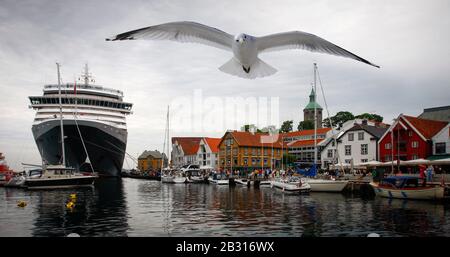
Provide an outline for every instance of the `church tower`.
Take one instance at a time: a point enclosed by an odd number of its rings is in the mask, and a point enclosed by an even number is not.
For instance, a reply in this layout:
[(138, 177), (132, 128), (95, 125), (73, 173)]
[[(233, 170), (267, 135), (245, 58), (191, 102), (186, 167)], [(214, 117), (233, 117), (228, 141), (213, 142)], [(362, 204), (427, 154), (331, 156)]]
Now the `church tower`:
[(309, 102), (305, 108), (303, 110), (304, 117), (304, 121), (308, 121), (307, 120), (314, 122), (314, 108), (318, 109), (317, 110), (317, 128), (322, 128), (322, 108), (316, 101), (316, 95), (314, 91), (314, 89), (312, 89), (310, 94), (309, 97), (310, 98)]

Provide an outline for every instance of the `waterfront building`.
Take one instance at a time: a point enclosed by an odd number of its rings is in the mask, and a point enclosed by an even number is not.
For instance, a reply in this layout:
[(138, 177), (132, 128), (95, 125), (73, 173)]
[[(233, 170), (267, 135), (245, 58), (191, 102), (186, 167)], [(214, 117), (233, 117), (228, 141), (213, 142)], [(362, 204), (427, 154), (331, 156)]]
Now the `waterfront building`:
[(167, 158), (163, 153), (162, 155), (159, 151), (155, 150), (156, 151), (144, 151), (138, 158), (138, 169), (141, 171), (150, 171), (161, 170), (162, 167), (167, 166), (167, 162), (168, 162)]
[(424, 109), (423, 113), (418, 116), (418, 118), (432, 120), (441, 121), (450, 122), (450, 106), (443, 106), (439, 107), (429, 108)]
[(223, 136), (219, 144), (219, 168), (229, 170), (240, 170), (245, 171), (259, 169), (281, 168), (281, 163), (283, 152), (287, 152), (286, 146), (282, 146), (282, 137), (278, 135), (271, 136), (267, 133), (255, 133), (239, 131), (228, 131)]
[(218, 167), (218, 159), (219, 149), (218, 147), (221, 140), (221, 138), (212, 138), (206, 137), (201, 139), (199, 143), (199, 147), (197, 153), (197, 165), (202, 166), (216, 168)]
[(179, 167), (190, 164), (197, 164), (201, 166), (209, 166), (215, 168), (217, 165), (218, 145), (220, 141), (220, 138), (198, 137), (172, 137), (172, 165), (175, 167)]
[[(296, 157), (296, 162), (301, 165), (303, 164), (308, 165), (312, 165), (314, 162), (314, 148), (315, 144), (314, 139), (314, 129), (309, 130), (305, 130), (285, 133), (280, 134), (283, 140), (287, 145), (288, 149), (288, 153)], [(317, 143), (318, 144), (326, 138), (327, 134), (332, 128), (318, 128), (316, 133)], [(318, 163), (320, 163), (320, 150), (318, 147)]]
[(344, 123), (341, 128), (335, 130), (335, 135), (331, 130), (327, 135), (326, 139), (320, 142), (319, 145), (321, 160), (321, 166), (324, 170), (328, 168), (333, 164), (341, 163), (356, 164), (376, 160), (378, 160), (378, 141), (388, 128), (386, 124), (378, 122), (365, 120), (366, 119), (354, 119)]
[(443, 154), (448, 153), (449, 135), (449, 124), (448, 122), (423, 119), (401, 114), (379, 140), (379, 151), (380, 161), (385, 162), (395, 160), (412, 160), (421, 158), (425, 159), (436, 153)]

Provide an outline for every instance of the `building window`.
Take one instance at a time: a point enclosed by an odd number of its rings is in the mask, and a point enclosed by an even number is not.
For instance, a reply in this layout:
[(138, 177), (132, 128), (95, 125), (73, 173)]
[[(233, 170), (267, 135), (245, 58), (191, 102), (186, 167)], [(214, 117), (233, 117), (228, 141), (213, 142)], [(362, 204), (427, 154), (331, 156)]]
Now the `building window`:
[(364, 140), (364, 132), (359, 132), (358, 135), (358, 140), (361, 140), (359, 141)]
[(361, 155), (367, 155), (368, 153), (368, 144), (361, 144)]
[(412, 148), (418, 148), (418, 141), (412, 141)]
[(252, 165), (255, 165), (256, 163), (256, 159), (254, 158), (252, 158)]
[(257, 155), (257, 149), (255, 148), (253, 148), (252, 153), (253, 155)]
[(384, 157), (385, 161), (392, 161), (391, 155), (385, 155), (385, 159)]
[(435, 153), (438, 154), (445, 154), (446, 152), (446, 143), (444, 142), (440, 143), (436, 143), (435, 146)]
[(418, 155), (412, 155), (412, 160), (414, 160), (419, 159)]
[(266, 165), (268, 161), (268, 159), (264, 158), (264, 164)]
[(349, 133), (348, 136), (348, 141), (354, 141), (354, 134), (353, 133)]
[(391, 149), (392, 147), (391, 143), (386, 143), (385, 145), (385, 149)]
[(345, 163), (350, 164), (351, 163), (351, 159), (347, 159), (346, 158)]
[(210, 157), (210, 153), (208, 153), (206, 155), (208, 159)]
[(332, 145), (334, 148), (335, 144), (335, 140), (332, 141)]
[(412, 131), (409, 131), (408, 133), (409, 137), (412, 137), (413, 134)]
[(246, 147), (244, 147), (244, 155), (248, 155), (248, 148)]
[(333, 150), (331, 149), (330, 148), (327, 152), (327, 156), (328, 158), (332, 158), (333, 156)]
[(368, 159), (361, 159), (361, 163), (364, 163), (368, 162)]
[(351, 156), (351, 145), (345, 145), (345, 155), (349, 156), (350, 154)]
[(267, 157), (268, 151), (267, 149), (266, 149), (264, 149), (264, 155), (266, 155)]
[(245, 158), (242, 160), (244, 161), (244, 165), (247, 166), (248, 164), (248, 160), (249, 159)]

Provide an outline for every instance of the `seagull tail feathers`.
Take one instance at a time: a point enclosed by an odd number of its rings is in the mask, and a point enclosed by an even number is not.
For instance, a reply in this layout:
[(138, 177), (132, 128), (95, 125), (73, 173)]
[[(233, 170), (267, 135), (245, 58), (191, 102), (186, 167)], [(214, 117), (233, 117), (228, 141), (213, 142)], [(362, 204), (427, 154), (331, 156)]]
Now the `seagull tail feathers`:
[(220, 67), (219, 66), (219, 70), (225, 73), (247, 79), (252, 79), (264, 77), (269, 76), (275, 74), (277, 70), (260, 59), (258, 58), (254, 64), (248, 69), (244, 69), (242, 65), (234, 57)]

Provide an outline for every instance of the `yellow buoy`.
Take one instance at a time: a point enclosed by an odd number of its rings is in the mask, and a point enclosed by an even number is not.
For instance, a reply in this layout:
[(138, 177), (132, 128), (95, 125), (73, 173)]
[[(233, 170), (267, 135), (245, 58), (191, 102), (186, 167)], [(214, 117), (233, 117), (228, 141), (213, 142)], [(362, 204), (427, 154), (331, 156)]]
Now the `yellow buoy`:
[(78, 196), (75, 194), (70, 194), (70, 198), (76, 198)]
[(22, 207), (24, 207), (28, 204), (24, 201), (19, 201), (17, 205), (17, 206)]
[(71, 209), (75, 207), (75, 203), (71, 201), (67, 203), (66, 206), (67, 208)]

